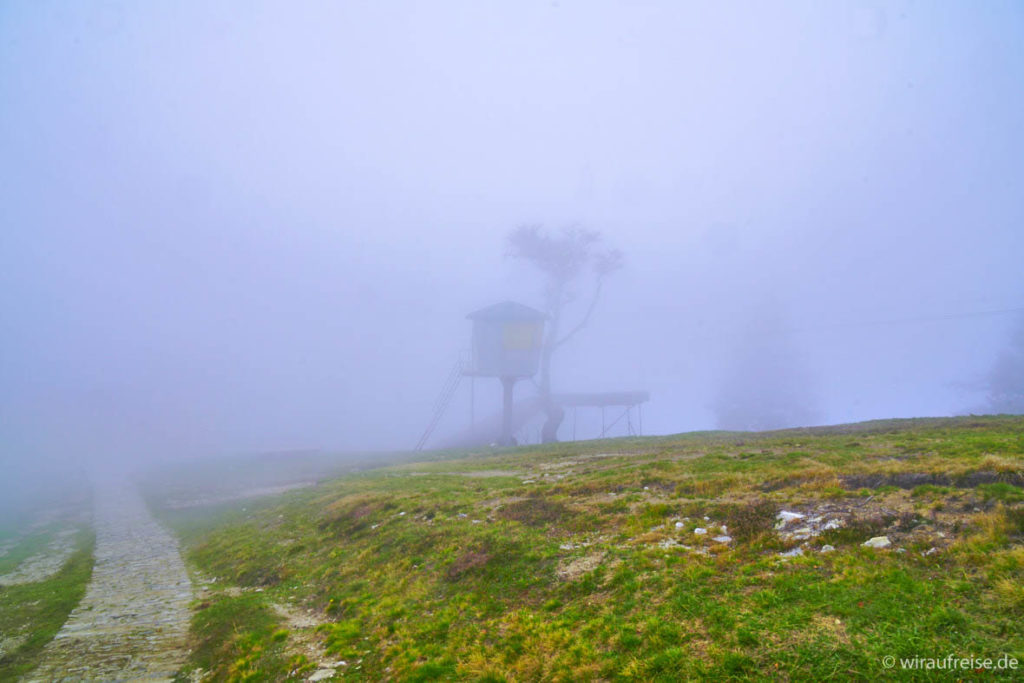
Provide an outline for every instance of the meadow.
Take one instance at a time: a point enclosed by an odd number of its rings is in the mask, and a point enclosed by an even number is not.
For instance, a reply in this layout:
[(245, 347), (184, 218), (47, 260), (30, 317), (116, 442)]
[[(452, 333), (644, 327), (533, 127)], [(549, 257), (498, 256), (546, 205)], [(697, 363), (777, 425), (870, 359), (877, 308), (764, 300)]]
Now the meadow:
[[(238, 681), (313, 680), (676, 680), (689, 678), (798, 680), (1021, 676), (1021, 669), (948, 671), (902, 668), (897, 658), (1005, 657), (1024, 662), (1024, 417), (974, 417), (900, 420), (753, 434), (716, 432), (424, 454), (425, 460), (354, 471), (274, 496), (174, 506), (185, 479), (154, 475), (145, 484), (150, 503), (181, 538), (197, 587), (190, 660), (180, 677)], [(189, 475), (201, 482), (201, 467)]]

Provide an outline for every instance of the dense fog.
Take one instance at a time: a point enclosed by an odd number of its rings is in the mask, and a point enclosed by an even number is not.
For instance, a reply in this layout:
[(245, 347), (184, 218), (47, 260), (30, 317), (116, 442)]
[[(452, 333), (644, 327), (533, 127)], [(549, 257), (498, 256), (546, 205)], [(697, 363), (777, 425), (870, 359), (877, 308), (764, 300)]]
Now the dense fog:
[[(113, 459), (136, 461), (286, 449), (408, 449), (421, 436), (451, 366), (470, 344), (469, 312), (506, 299), (545, 309), (545, 278), (530, 262), (509, 257), (508, 234), (523, 225), (539, 226), (553, 237), (575, 227), (600, 232), (602, 248), (621, 250), (622, 267), (607, 275), (589, 324), (552, 356), (552, 387), (559, 392), (649, 391), (641, 422), (645, 435), (718, 428), (758, 429), (882, 418), (1024, 409), (1021, 403), (1024, 292), (1024, 6), (1019, 2), (508, 2), (21, 2), (0, 3), (0, 449), (8, 472)], [(499, 410), (501, 394), (497, 379), (463, 380), (428, 447)], [(602, 431), (597, 411), (581, 409), (563, 424), (558, 437), (594, 438)], [(574, 280), (565, 326), (583, 316), (595, 281), (587, 268)], [(522, 380), (515, 398), (529, 399), (536, 384)], [(530, 424), (518, 438), (535, 442), (538, 426)]]

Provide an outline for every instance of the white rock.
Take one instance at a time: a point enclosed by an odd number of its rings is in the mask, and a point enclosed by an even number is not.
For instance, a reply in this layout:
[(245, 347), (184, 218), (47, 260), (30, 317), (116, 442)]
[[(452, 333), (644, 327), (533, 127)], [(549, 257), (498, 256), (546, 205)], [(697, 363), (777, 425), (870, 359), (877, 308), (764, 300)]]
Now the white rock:
[(890, 539), (886, 536), (880, 536), (878, 537), (874, 537), (863, 543), (861, 546), (875, 548), (884, 548), (891, 545)]
[(705, 521), (709, 521), (709, 517), (708, 516), (704, 516), (703, 518)]
[(676, 522), (675, 524), (675, 528), (678, 529), (680, 529), (684, 527), (684, 526), (683, 522)]
[(731, 537), (727, 535), (720, 535), (713, 538), (714, 542), (724, 543), (728, 543), (732, 541)]
[(806, 516), (800, 513), (786, 511), (782, 511), (778, 513), (777, 518), (779, 520), (784, 524), (786, 524), (794, 520), (802, 519)]
[(837, 520), (831, 520), (822, 525), (822, 530), (828, 530), (837, 529), (841, 527), (841, 523)]
[(697, 535), (703, 535), (707, 534), (707, 529), (699, 527), (695, 528), (693, 533)]
[(803, 549), (799, 547), (795, 547), (789, 551), (780, 553), (780, 556), (785, 557), (795, 557), (803, 555)]
[(907, 552), (905, 548), (897, 548), (896, 552), (899, 553), (905, 553)]
[(932, 546), (929, 550), (922, 554), (925, 556), (930, 556), (939, 552), (938, 548)]
[(318, 669), (305, 680), (313, 682), (329, 679), (335, 675), (335, 669), (323, 668), (325, 669)]
[(820, 551), (822, 553), (826, 553), (831, 552), (835, 550), (835, 547), (829, 544), (825, 544), (827, 545), (823, 545)]

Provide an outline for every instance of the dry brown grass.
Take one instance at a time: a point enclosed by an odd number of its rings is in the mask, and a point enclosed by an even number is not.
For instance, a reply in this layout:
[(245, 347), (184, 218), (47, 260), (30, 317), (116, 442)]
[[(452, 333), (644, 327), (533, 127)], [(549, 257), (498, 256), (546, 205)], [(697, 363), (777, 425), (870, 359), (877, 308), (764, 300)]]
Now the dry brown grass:
[(469, 551), (464, 553), (451, 564), (446, 571), (446, 578), (450, 581), (457, 581), (467, 574), (483, 567), (491, 560), (491, 554), (481, 549)]
[(536, 497), (517, 500), (505, 505), (498, 510), (498, 515), (504, 519), (518, 522), (531, 527), (539, 527), (554, 524), (562, 521), (570, 515), (570, 510), (563, 504), (543, 498)]

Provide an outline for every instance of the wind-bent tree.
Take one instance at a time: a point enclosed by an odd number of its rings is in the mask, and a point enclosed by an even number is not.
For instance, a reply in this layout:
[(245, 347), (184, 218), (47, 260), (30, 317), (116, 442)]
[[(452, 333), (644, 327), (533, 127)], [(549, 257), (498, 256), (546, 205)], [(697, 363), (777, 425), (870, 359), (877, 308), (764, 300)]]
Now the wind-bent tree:
[[(602, 249), (600, 232), (577, 227), (564, 228), (556, 233), (552, 233), (536, 225), (525, 225), (514, 230), (507, 236), (508, 256), (528, 262), (541, 272), (545, 280), (546, 311), (550, 317), (541, 353), (539, 373), (539, 390), (543, 408), (548, 418), (542, 430), (542, 439), (545, 443), (557, 440), (557, 431), (565, 412), (551, 401), (551, 360), (557, 350), (588, 325), (595, 309), (606, 277), (623, 265), (622, 253), (616, 249)], [(590, 294), (585, 307), (576, 322), (563, 333), (564, 315), (570, 305), (579, 299), (578, 287), (589, 273), (591, 277), (589, 282)]]

